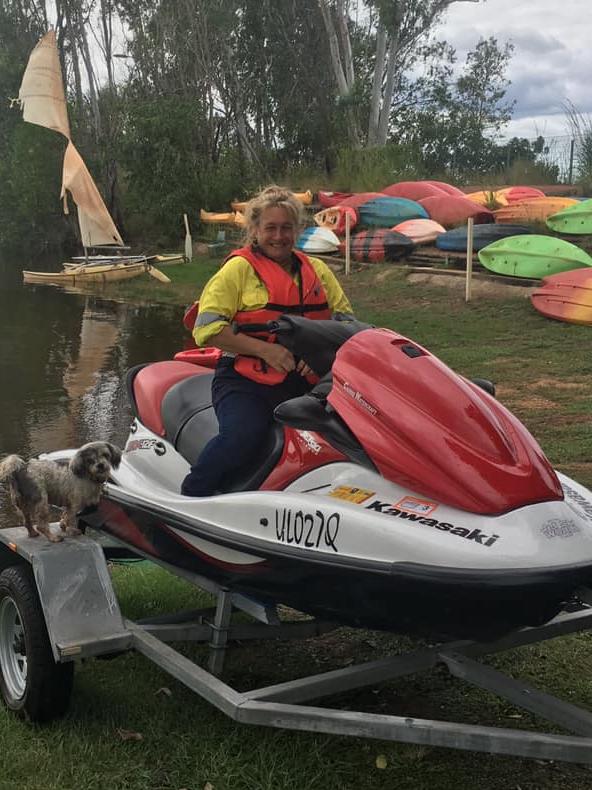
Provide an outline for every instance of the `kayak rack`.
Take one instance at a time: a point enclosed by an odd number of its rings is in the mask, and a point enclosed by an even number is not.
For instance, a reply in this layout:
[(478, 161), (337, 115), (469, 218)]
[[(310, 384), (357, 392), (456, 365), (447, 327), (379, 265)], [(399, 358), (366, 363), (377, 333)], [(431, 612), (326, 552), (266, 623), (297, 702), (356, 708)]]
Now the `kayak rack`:
[[(97, 541), (85, 536), (54, 545), (43, 538), (29, 539), (24, 528), (0, 530), (0, 614), (3, 610), (2, 579), (25, 567), (33, 579), (56, 667), (80, 657), (136, 650), (238, 723), (401, 742), (542, 759), (592, 764), (592, 713), (513, 678), (476, 659), (485, 656), (592, 628), (592, 609), (585, 602), (575, 611), (564, 612), (543, 626), (518, 629), (493, 642), (455, 641), (243, 692), (238, 691), (221, 680), (225, 654), (231, 640), (306, 638), (324, 633), (338, 626), (314, 620), (280, 621), (276, 608), (222, 587), (207, 579), (161, 562), (157, 563), (216, 596), (215, 607), (132, 621), (121, 616), (103, 550)], [(365, 687), (371, 687), (431, 669), (443, 665), (453, 677), (492, 693), (572, 733), (567, 735), (313, 706), (311, 702)], [(209, 647), (206, 669), (179, 653), (170, 642), (206, 642)], [(234, 611), (247, 612), (256, 622), (233, 622)], [(0, 627), (0, 658), (10, 662), (10, 656)]]

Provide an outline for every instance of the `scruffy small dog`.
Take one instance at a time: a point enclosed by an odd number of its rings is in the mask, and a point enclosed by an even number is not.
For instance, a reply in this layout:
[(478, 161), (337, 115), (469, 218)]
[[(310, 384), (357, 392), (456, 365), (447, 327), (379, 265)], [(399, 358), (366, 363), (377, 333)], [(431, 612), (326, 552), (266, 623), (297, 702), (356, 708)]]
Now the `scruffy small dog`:
[(63, 541), (63, 534), (53, 534), (49, 529), (51, 505), (63, 508), (60, 523), (61, 530), (69, 536), (80, 535), (76, 523), (76, 516), (79, 511), (99, 501), (103, 484), (107, 481), (112, 468), (117, 468), (121, 460), (121, 451), (111, 443), (99, 441), (83, 445), (68, 463), (44, 459), (34, 459), (26, 461), (16, 455), (8, 456), (0, 462), (0, 480), (8, 480), (13, 505), (22, 516), (30, 538), (42, 533), (52, 542)]

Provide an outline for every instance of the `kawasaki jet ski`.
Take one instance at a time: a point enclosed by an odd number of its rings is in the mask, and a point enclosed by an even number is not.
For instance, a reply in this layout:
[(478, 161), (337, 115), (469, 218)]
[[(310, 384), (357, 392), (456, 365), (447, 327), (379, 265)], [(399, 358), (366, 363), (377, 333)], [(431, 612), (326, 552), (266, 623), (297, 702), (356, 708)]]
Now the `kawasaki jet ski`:
[(312, 615), (345, 624), (437, 638), (491, 639), (513, 628), (547, 622), (592, 581), (592, 493), (578, 483), (554, 471), (535, 440), (515, 416), (496, 400), (486, 383), (462, 378), (420, 345), (396, 332), (356, 322), (316, 321), (288, 315), (266, 325), (241, 327), (248, 331), (268, 331), (321, 376), (309, 394), (282, 403), (275, 411), (276, 419), (255, 460), (210, 497), (192, 498), (179, 494), (181, 482), (207, 442), (219, 430), (211, 401), (212, 368), (173, 359), (132, 368), (128, 373), (129, 398), (135, 415), (122, 458), (96, 511), (82, 516), (84, 524), (103, 531), (143, 556), (204, 576), (223, 586), (267, 602), (285, 604)]

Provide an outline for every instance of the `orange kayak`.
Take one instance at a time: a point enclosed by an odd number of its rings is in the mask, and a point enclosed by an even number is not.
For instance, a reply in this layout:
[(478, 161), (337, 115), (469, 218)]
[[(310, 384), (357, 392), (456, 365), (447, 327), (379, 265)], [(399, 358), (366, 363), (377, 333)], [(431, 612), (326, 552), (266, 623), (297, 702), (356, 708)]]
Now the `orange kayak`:
[(572, 198), (550, 197), (539, 197), (527, 199), (517, 203), (512, 204), (495, 211), (495, 221), (499, 223), (509, 223), (518, 224), (522, 223), (545, 222), (548, 217), (572, 205), (579, 202)]
[(588, 267), (557, 274), (543, 278), (541, 287), (535, 290), (531, 295), (531, 302), (538, 311), (547, 317), (571, 323), (588, 325), (592, 325), (592, 270)]

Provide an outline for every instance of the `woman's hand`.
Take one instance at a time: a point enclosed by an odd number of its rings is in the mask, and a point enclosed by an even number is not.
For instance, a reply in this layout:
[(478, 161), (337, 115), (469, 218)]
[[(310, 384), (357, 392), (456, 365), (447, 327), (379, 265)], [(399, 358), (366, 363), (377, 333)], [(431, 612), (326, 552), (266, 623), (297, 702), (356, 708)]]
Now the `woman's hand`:
[(288, 373), (296, 369), (296, 363), (293, 355), (289, 350), (277, 343), (270, 343), (264, 342), (258, 354), (268, 365), (277, 371), (283, 373)]

